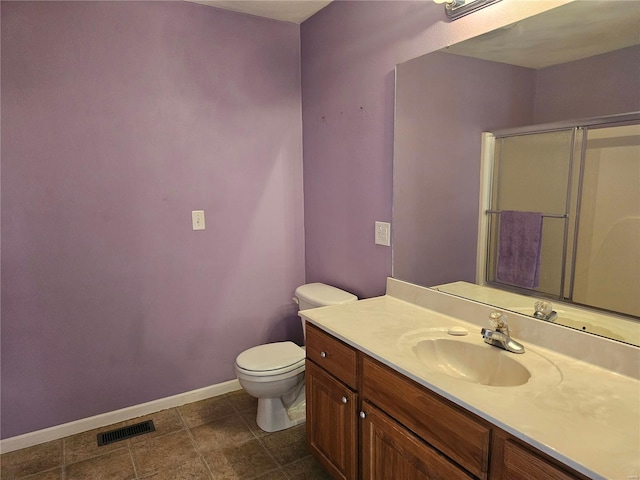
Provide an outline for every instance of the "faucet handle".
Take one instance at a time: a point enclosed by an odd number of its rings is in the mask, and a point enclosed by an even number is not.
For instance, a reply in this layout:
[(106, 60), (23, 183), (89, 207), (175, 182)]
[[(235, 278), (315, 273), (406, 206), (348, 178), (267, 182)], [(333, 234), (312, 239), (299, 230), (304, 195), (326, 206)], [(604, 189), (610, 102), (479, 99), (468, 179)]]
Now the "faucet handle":
[(554, 321), (558, 316), (557, 312), (553, 311), (553, 308), (550, 302), (540, 300), (535, 302), (534, 307), (534, 317), (540, 319), (547, 321)]
[(541, 301), (536, 301), (534, 305), (534, 309), (536, 313), (542, 313), (543, 315), (548, 317), (552, 312), (553, 310), (552, 304), (550, 302), (539, 300)]
[(502, 318), (503, 314), (502, 312), (492, 312), (489, 316), (489, 322), (493, 328), (498, 328), (502, 322)]
[(490, 325), (497, 331), (501, 331), (507, 327), (507, 316), (503, 312), (497, 311), (493, 311), (489, 316), (490, 321)]

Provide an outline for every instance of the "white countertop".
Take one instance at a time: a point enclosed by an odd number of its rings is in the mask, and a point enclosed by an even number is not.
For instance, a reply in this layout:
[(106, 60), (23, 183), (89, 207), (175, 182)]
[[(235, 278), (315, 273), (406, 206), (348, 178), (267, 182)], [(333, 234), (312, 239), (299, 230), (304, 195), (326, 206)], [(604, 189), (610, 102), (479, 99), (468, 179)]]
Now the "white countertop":
[(494, 424), (589, 477), (597, 479), (631, 480), (640, 479), (640, 381), (603, 368), (521, 340), (512, 332), (513, 337), (526, 346), (526, 353), (516, 356), (532, 373), (531, 379), (523, 385), (512, 387), (492, 387), (467, 382), (429, 369), (412, 353), (412, 340), (442, 327), (463, 326), (470, 332), (464, 340), (484, 345), (477, 325), (386, 295), (348, 304), (302, 311), (301, 316), (324, 330), (419, 383)]

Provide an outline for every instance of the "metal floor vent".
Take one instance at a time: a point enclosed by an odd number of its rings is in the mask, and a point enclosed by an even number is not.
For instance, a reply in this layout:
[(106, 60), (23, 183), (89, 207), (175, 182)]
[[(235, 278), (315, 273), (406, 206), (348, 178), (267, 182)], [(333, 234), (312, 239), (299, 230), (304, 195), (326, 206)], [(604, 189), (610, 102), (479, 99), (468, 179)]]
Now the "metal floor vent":
[(156, 431), (152, 420), (147, 421), (98, 434), (97, 436), (98, 446), (108, 445), (108, 444), (127, 439), (136, 436)]

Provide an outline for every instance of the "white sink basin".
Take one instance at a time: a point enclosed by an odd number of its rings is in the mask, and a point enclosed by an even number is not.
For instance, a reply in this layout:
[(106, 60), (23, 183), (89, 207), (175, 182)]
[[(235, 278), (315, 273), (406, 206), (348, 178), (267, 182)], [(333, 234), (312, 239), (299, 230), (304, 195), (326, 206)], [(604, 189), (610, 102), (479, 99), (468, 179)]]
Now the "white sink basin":
[(562, 380), (562, 374), (555, 364), (545, 357), (540, 349), (527, 345), (524, 354), (515, 354), (483, 342), (479, 327), (466, 327), (469, 335), (457, 336), (447, 334), (451, 326), (422, 328), (406, 332), (399, 338), (397, 347), (406, 354), (408, 371), (422, 376), (426, 372), (441, 378), (464, 382), (479, 388), (510, 387), (542, 388), (559, 384)]
[(482, 385), (501, 387), (517, 386), (527, 383), (531, 376), (531, 372), (521, 363), (516, 359), (516, 355), (485, 344), (480, 345), (447, 338), (419, 340), (413, 349), (419, 359), (431, 369), (435, 369), (443, 373), (461, 380)]

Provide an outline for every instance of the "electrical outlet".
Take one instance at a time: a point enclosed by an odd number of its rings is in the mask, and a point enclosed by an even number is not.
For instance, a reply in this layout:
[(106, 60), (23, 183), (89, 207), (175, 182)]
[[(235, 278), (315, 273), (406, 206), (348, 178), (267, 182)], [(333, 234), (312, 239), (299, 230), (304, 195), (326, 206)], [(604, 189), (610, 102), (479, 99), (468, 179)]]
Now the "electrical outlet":
[(391, 227), (390, 223), (384, 222), (375, 222), (375, 244), (380, 245), (386, 246), (390, 246), (390, 231)]
[(204, 210), (199, 210), (195, 211), (192, 211), (192, 224), (193, 230), (204, 230), (205, 228), (205, 221)]

